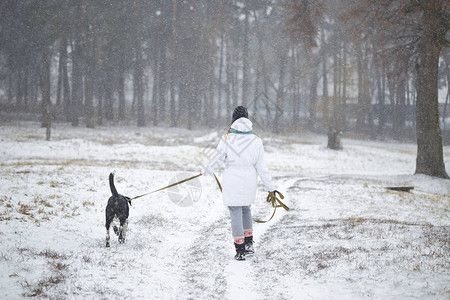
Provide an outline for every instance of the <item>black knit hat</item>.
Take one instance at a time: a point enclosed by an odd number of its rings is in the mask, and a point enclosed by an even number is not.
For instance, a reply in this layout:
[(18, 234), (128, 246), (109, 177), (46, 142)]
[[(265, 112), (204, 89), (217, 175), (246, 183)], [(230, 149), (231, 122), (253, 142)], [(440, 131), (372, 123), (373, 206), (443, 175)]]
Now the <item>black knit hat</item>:
[(238, 119), (242, 117), (248, 118), (248, 113), (247, 109), (243, 106), (237, 106), (234, 110), (232, 117), (232, 123), (233, 123)]

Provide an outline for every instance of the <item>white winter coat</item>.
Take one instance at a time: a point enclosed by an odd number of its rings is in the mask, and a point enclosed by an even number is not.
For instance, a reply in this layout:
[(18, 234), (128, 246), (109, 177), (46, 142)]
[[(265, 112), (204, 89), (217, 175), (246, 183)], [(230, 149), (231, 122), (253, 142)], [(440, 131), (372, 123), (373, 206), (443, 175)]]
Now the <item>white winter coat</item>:
[(247, 206), (252, 204), (255, 198), (258, 180), (259, 175), (268, 192), (277, 189), (272, 182), (271, 176), (266, 167), (264, 160), (264, 150), (262, 142), (260, 138), (253, 134), (248, 134), (252, 130), (252, 122), (246, 118), (240, 118), (231, 125), (231, 129), (246, 133), (246, 134), (230, 132), (221, 139), (217, 147), (216, 153), (206, 168), (202, 170), (202, 174), (211, 174), (218, 171), (221, 166), (225, 164), (222, 183), (223, 193), (223, 201), (226, 206)]

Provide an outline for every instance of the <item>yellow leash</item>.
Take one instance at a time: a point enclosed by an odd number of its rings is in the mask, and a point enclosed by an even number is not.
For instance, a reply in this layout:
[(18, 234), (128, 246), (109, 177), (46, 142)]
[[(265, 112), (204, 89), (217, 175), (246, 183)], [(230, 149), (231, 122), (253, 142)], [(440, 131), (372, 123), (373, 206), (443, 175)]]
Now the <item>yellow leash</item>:
[[(276, 190), (274, 191), (269, 193), (266, 199), (267, 202), (271, 203), (272, 207), (274, 207), (274, 210), (272, 215), (269, 219), (265, 221), (259, 220), (254, 220), (255, 222), (260, 223), (265, 223), (270, 221), (274, 217), (277, 208), (281, 207), (288, 211), (291, 209), (286, 205), (279, 199), (277, 197), (277, 193), (281, 199), (284, 199), (284, 195), (280, 192)], [(223, 192), (222, 189), (221, 185), (216, 175), (213, 173), (215, 179), (221, 192)]]
[[(269, 192), (269, 193), (266, 199), (267, 202), (271, 203), (272, 207), (274, 207), (274, 210), (272, 215), (269, 219), (265, 221), (259, 220), (255, 220), (255, 222), (260, 223), (265, 223), (271, 221), (274, 216), (276, 212), (277, 208), (281, 207), (288, 211), (290, 210), (289, 207), (284, 204), (281, 200), (277, 198), (277, 194), (281, 199), (284, 199), (284, 195), (280, 192), (276, 190), (275, 191)], [(144, 194), (132, 198), (129, 200), (132, 200), (143, 197), (150, 194), (175, 186), (194, 179), (202, 175), (203, 174), (199, 174), (182, 180), (164, 187)], [(215, 174), (213, 173), (214, 177), (219, 188), (222, 193), (223, 191), (220, 182)]]
[(180, 181), (169, 185), (151, 192), (146, 193), (135, 197), (130, 199), (131, 200), (133, 200), (150, 194), (166, 189), (183, 183), (194, 179), (202, 175), (203, 174), (200, 174), (184, 179)]
[(213, 173), (214, 177), (219, 188), (221, 192), (223, 192), (222, 189), (222, 187), (216, 175)]
[(277, 198), (277, 193), (281, 199), (284, 199), (284, 195), (280, 192), (276, 190), (274, 191), (269, 193), (266, 200), (267, 202), (271, 203), (272, 207), (274, 207), (274, 210), (272, 215), (269, 219), (265, 221), (259, 220), (255, 220), (255, 222), (260, 223), (265, 223), (270, 221), (274, 216), (276, 212), (276, 209), (280, 207), (284, 208), (287, 211), (289, 211), (289, 207), (284, 204), (281, 200)]

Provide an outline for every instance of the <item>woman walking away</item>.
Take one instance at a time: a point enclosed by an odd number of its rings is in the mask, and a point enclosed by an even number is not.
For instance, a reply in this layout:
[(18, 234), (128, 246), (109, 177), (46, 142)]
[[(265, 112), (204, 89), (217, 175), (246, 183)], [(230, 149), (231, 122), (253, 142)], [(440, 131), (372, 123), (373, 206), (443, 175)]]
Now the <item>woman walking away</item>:
[(252, 123), (248, 118), (248, 112), (246, 108), (242, 106), (237, 106), (233, 113), (231, 126), (227, 133), (222, 137), (217, 147), (216, 153), (207, 166), (201, 173), (211, 175), (215, 172), (225, 163), (225, 169), (223, 175), (223, 200), (230, 212), (232, 233), (236, 251), (235, 260), (245, 260), (245, 256), (254, 255), (253, 244), (253, 230), (251, 212), (251, 205), (255, 199), (258, 180), (258, 174), (269, 193), (276, 190), (270, 174), (267, 169), (264, 160), (264, 149), (261, 139), (254, 134), (252, 128)]

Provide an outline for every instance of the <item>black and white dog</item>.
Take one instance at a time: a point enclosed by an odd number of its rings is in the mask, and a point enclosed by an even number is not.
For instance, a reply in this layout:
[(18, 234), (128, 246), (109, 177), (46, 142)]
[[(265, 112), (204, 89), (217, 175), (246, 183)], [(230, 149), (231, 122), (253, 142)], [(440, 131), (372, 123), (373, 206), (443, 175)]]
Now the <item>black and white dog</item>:
[(128, 222), (129, 212), (129, 205), (131, 205), (131, 198), (118, 194), (114, 184), (114, 174), (110, 172), (109, 178), (109, 182), (110, 188), (112, 195), (109, 199), (107, 205), (105, 213), (106, 215), (106, 247), (110, 247), (110, 226), (113, 221), (117, 220), (121, 223), (118, 228), (114, 223), (113, 225), (113, 229), (117, 236), (118, 234), (118, 239), (119, 243), (124, 243), (125, 239)]

